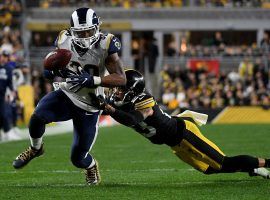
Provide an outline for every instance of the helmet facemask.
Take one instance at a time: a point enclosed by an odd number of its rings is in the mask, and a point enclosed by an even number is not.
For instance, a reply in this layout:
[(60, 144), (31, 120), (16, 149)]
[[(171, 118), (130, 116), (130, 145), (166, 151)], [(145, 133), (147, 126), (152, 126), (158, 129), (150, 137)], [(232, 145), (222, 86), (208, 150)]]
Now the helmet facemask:
[(127, 90), (124, 88), (120, 87), (116, 87), (116, 89), (115, 87), (111, 96), (111, 100), (113, 101), (115, 105), (119, 107), (127, 104), (132, 100), (133, 92), (132, 90)]
[[(111, 97), (114, 102), (115, 105), (118, 106), (122, 106), (127, 104), (130, 103), (135, 96), (140, 94), (142, 92), (136, 92), (136, 86), (139, 81), (136, 81), (132, 87), (128, 88), (119, 87), (115, 88), (113, 93)], [(121, 94), (119, 96), (119, 93), (123, 93)], [(143, 89), (142, 93), (144, 91)], [(121, 96), (121, 98), (118, 97)]]
[(99, 26), (95, 25), (88, 27), (81, 26), (80, 28), (70, 27), (72, 28), (70, 28), (73, 41), (75, 44), (82, 48), (89, 48), (91, 49), (94, 44), (98, 41), (100, 37)]

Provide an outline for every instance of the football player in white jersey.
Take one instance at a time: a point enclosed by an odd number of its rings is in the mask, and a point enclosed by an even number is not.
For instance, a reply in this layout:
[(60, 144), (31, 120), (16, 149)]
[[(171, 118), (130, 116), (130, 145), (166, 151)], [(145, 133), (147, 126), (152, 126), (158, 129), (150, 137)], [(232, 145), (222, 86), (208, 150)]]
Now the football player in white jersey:
[[(58, 89), (48, 94), (41, 99), (30, 120), (29, 129), (31, 145), (14, 160), (13, 164), (14, 168), (19, 169), (26, 165), (30, 160), (43, 154), (44, 152), (42, 137), (45, 131), (45, 125), (52, 122), (64, 121), (72, 119), (74, 127), (74, 138), (71, 153), (71, 160), (74, 166), (85, 169), (86, 181), (89, 185), (100, 183), (100, 177), (97, 162), (89, 153), (96, 139), (98, 128), (98, 120), (101, 113), (97, 105), (97, 95), (104, 95), (103, 87), (108, 87), (125, 86), (126, 80), (123, 65), (118, 55), (121, 48), (120, 42), (114, 35), (101, 33), (99, 29), (101, 22), (96, 13), (91, 8), (79, 8), (72, 13), (70, 24), (70, 29), (61, 31), (56, 41), (57, 48), (72, 50), (72, 56), (67, 68), (62, 70), (48, 71), (45, 70), (44, 75), (48, 78), (53, 78), (58, 75), (66, 80), (56, 84)], [(105, 76), (106, 69), (110, 74)]]

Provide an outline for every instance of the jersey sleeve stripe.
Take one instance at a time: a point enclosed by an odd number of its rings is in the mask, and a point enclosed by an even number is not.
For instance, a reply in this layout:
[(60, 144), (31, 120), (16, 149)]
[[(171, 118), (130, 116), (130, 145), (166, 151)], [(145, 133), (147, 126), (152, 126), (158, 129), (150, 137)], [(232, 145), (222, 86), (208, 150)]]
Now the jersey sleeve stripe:
[(146, 101), (142, 103), (135, 104), (135, 108), (137, 105), (137, 107), (142, 106), (149, 103), (154, 102), (153, 100), (149, 100), (147, 101)]
[(149, 99), (148, 100), (141, 103), (142, 102), (135, 104), (135, 109), (137, 109), (145, 106), (146, 105), (151, 104), (155, 104), (155, 100), (154, 102), (153, 98)]
[(113, 35), (109, 33), (108, 36), (108, 38), (106, 42), (106, 49), (108, 50), (112, 39)]
[(59, 49), (59, 45), (62, 41), (62, 37), (65, 31), (66, 30), (62, 30), (59, 34), (57, 42), (57, 46)]
[(148, 103), (144, 105), (136, 107), (135, 105), (135, 108), (136, 110), (140, 110), (153, 107), (155, 104), (154, 100), (153, 102)]
[(153, 97), (146, 99), (137, 103), (135, 103), (135, 106), (139, 106), (149, 101), (154, 101)]

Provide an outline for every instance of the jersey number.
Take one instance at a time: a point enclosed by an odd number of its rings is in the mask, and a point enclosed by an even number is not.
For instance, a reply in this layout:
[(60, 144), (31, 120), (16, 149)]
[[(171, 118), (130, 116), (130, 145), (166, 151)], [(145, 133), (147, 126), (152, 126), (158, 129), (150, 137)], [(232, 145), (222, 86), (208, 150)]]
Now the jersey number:
[(78, 68), (81, 67), (88, 73), (91, 75), (95, 76), (99, 76), (99, 67), (94, 65), (87, 64), (83, 66), (82, 67), (80, 63), (75, 61), (71, 61), (69, 65), (70, 67), (74, 69), (75, 67), (78, 72)]

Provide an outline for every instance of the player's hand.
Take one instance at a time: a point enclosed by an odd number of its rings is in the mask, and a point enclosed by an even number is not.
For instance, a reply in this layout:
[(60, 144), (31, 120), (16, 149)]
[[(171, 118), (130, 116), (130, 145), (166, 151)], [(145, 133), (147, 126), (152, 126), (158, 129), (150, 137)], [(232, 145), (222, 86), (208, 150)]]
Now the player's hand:
[(54, 76), (58, 76), (63, 78), (67, 78), (71, 76), (77, 75), (78, 74), (74, 72), (71, 70), (67, 69), (63, 69), (61, 70), (53, 70), (52, 72)]
[(72, 84), (72, 86), (68, 89), (73, 90), (74, 88), (78, 88), (73, 92), (76, 92), (80, 90), (80, 89), (84, 87), (91, 88), (96, 88), (95, 83), (94, 85), (94, 80), (93, 76), (86, 72), (87, 71), (81, 71), (83, 72), (79, 75), (72, 75), (68, 77), (70, 79), (66, 82)]
[(104, 111), (107, 113), (111, 114), (115, 112), (115, 108), (108, 104), (106, 104), (105, 107)]
[(105, 113), (106, 114), (110, 114), (115, 112), (115, 108), (113, 108), (110, 104), (109, 106), (108, 102), (106, 98), (103, 97), (105, 96), (100, 95), (98, 97), (97, 95), (98, 103), (98, 107), (99, 109), (104, 111), (103, 114)]
[(100, 110), (105, 110), (105, 106), (107, 105), (106, 98), (105, 100), (104, 96), (100, 95), (98, 96), (97, 97), (98, 101), (97, 104), (99, 105), (97, 105)]

